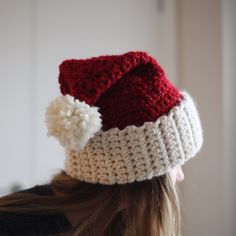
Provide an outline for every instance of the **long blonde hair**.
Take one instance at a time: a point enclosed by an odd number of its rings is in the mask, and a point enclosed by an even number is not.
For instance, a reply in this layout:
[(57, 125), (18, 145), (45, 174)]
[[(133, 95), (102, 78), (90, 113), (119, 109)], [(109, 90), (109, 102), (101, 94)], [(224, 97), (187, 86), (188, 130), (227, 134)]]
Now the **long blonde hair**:
[[(78, 217), (70, 232), (64, 235), (77, 236), (163, 236), (180, 235), (180, 212), (178, 199), (175, 188), (168, 174), (156, 177), (149, 180), (120, 185), (116, 184), (111, 186), (86, 183), (72, 178), (63, 171), (53, 177), (50, 186), (55, 193), (55, 196), (38, 196), (34, 194), (26, 193), (16, 193), (0, 198), (0, 211), (17, 212), (51, 213), (60, 212), (78, 212)], [(39, 207), (30, 207), (31, 203)]]

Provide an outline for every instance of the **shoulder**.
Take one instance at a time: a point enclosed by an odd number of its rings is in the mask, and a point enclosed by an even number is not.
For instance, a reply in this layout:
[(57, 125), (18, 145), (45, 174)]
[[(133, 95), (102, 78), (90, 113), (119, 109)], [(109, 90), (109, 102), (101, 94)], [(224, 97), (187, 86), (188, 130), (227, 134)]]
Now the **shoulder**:
[[(10, 235), (8, 236), (23, 235), (25, 236), (30, 235), (49, 235), (57, 232), (60, 230), (68, 229), (70, 225), (68, 223), (67, 219), (63, 213), (57, 213), (48, 215), (44, 214), (17, 213), (13, 212), (9, 213), (10, 212), (4, 212), (0, 211), (0, 236)], [(38, 195), (54, 195), (54, 193), (50, 187), (50, 185), (36, 185), (36, 186), (29, 188), (16, 192), (17, 193), (30, 193)]]
[(15, 193), (31, 193), (39, 195), (54, 195), (54, 193), (49, 184), (44, 184), (46, 185), (36, 185), (30, 188), (25, 189), (17, 192)]

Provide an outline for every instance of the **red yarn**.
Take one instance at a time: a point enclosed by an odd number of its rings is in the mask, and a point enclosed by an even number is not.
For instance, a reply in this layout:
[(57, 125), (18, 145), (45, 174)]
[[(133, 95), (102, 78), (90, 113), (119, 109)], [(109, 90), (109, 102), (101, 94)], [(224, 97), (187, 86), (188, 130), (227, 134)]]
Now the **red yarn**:
[(78, 59), (65, 60), (59, 67), (60, 72), (59, 81), (62, 95), (69, 94), (82, 101), (84, 101), (90, 105), (94, 105), (100, 107), (99, 111), (102, 116), (104, 131), (114, 127), (122, 129), (129, 125), (141, 126), (145, 121), (154, 121), (161, 116), (167, 113), (173, 107), (179, 104), (183, 97), (178, 89), (172, 85), (165, 75), (164, 71), (158, 63), (150, 56), (145, 52), (129, 52), (122, 55), (115, 55), (103, 56), (77, 60)]

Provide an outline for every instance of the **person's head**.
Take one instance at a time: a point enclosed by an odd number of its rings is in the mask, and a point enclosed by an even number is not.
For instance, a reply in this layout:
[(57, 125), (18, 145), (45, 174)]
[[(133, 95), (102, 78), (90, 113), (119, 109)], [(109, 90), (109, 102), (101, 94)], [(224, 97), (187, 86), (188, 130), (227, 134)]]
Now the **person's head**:
[[(106, 216), (107, 208), (112, 209), (109, 204), (114, 203), (113, 207), (120, 209), (120, 200), (124, 206), (129, 206), (125, 209), (126, 221), (130, 227), (125, 235), (144, 235), (160, 235), (161, 230), (166, 235), (170, 235), (171, 228), (176, 233), (179, 223), (179, 208), (174, 186), (176, 182), (183, 180), (184, 176), (181, 166), (198, 152), (202, 144), (202, 137), (200, 121), (193, 100), (187, 92), (178, 90), (167, 78), (164, 71), (154, 58), (143, 52), (129, 52), (122, 55), (115, 55), (95, 57), (87, 59), (75, 59), (63, 61), (59, 68), (60, 69), (59, 82), (62, 95), (55, 99), (49, 106), (46, 113), (46, 121), (49, 135), (55, 136), (66, 149), (65, 173), (72, 178), (91, 184), (104, 186), (99, 188), (106, 189), (110, 199), (102, 198), (103, 204), (97, 202), (96, 206), (103, 205), (105, 212), (97, 215), (99, 220)], [(108, 225), (112, 220), (117, 209), (109, 212), (108, 220), (101, 220), (101, 224)], [(95, 194), (95, 199), (99, 200), (98, 194)], [(155, 221), (159, 227), (153, 226)], [(126, 203), (124, 203), (124, 196), (126, 196)], [(107, 200), (111, 201), (108, 205)]]
[(187, 92), (179, 90), (170, 83), (160, 65), (150, 56), (144, 52), (129, 52), (122, 55), (101, 56), (82, 60), (65, 60), (60, 66), (59, 82), (62, 95), (51, 102), (46, 112), (46, 121), (49, 135), (55, 136), (66, 151), (66, 157), (64, 171), (55, 176), (50, 184), (57, 196), (44, 200), (44, 212), (63, 210), (74, 225), (70, 235), (77, 235), (90, 236), (94, 235), (105, 236), (115, 235), (130, 236), (147, 236), (180, 235), (180, 211), (175, 186), (176, 182), (181, 182), (185, 178), (181, 167), (185, 162), (194, 157), (201, 147), (202, 143), (202, 136), (201, 125), (195, 105), (191, 97)]

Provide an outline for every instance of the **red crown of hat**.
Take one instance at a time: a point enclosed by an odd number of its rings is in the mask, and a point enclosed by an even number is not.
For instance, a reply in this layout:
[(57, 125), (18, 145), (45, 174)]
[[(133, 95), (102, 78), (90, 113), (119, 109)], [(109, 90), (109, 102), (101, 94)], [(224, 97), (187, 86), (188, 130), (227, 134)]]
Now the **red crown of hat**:
[(150, 56), (144, 52), (129, 52), (123, 55), (114, 55), (95, 57), (88, 59), (82, 59), (78, 60), (74, 59), (65, 61), (59, 66), (60, 71), (59, 80), (62, 95), (69, 94), (75, 98), (85, 102), (91, 106), (95, 105), (100, 108), (99, 110), (102, 116), (102, 128), (104, 131), (115, 127), (122, 129), (130, 125), (140, 126), (147, 121), (156, 121), (157, 118), (165, 114), (173, 107), (179, 104), (183, 97), (181, 93), (170, 83), (160, 65)]

